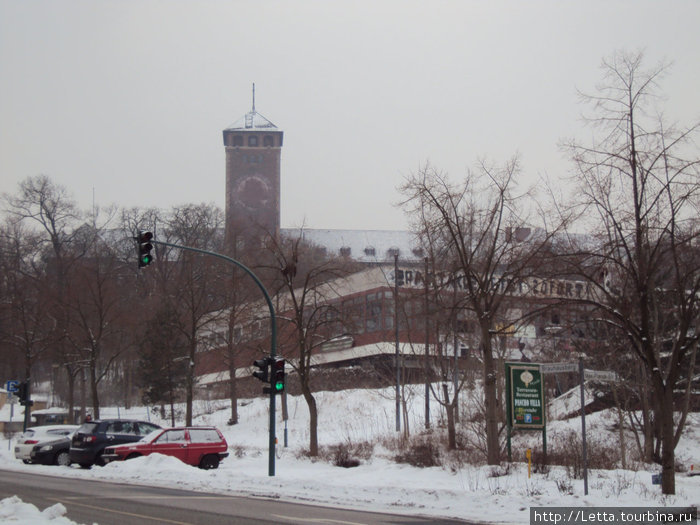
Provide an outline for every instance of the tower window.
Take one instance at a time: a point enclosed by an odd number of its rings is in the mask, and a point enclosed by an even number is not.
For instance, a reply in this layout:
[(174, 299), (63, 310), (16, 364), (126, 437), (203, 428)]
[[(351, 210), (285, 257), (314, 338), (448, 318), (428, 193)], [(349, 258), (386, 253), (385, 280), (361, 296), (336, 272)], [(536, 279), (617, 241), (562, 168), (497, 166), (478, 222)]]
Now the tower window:
[(350, 257), (351, 253), (351, 248), (346, 246), (347, 247), (341, 247), (340, 250), (340, 255), (343, 257)]
[(376, 255), (376, 251), (374, 247), (368, 247), (364, 249), (364, 251), (365, 255), (370, 256), (374, 256)]
[(263, 138), (263, 146), (267, 147), (271, 147), (274, 146), (274, 140), (273, 136), (269, 135), (265, 135)]
[(235, 135), (233, 138), (233, 146), (243, 146), (243, 137), (240, 135)]
[(258, 138), (256, 135), (252, 135), (248, 137), (248, 146), (251, 147), (257, 147), (258, 145)]

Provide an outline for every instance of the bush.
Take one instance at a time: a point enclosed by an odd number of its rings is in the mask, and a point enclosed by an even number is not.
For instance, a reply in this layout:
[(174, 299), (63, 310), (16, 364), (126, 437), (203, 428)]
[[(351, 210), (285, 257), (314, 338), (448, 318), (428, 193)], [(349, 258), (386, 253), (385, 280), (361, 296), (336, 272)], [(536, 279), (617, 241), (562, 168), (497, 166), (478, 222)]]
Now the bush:
[[(533, 453), (533, 461), (535, 473), (545, 468), (549, 465), (560, 465), (566, 467), (567, 474), (570, 478), (579, 479), (583, 477), (583, 464), (582, 439), (578, 431), (570, 430), (561, 434), (553, 435), (546, 459), (540, 451)], [(589, 469), (613, 469), (619, 460), (619, 450), (615, 445), (606, 443), (594, 435), (587, 435), (587, 461)]]
[(411, 440), (405, 447), (404, 451), (396, 455), (394, 459), (398, 463), (406, 463), (418, 467), (426, 467), (441, 466), (441, 456), (439, 446), (431, 440), (423, 438), (419, 440)]
[(325, 460), (336, 466), (346, 468), (350, 468), (359, 466), (362, 460), (367, 460), (371, 458), (375, 447), (370, 442), (353, 443), (347, 440), (347, 442), (324, 448), (320, 451), (319, 455)]

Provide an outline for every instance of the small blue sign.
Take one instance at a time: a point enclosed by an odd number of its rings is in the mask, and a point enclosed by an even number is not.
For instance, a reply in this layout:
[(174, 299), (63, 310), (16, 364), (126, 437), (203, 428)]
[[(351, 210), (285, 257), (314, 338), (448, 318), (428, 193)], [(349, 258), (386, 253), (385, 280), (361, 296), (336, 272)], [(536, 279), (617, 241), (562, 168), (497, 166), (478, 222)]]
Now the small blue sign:
[(6, 383), (6, 388), (7, 392), (12, 393), (17, 393), (19, 390), (19, 381), (15, 380), (8, 380)]
[(527, 413), (525, 414), (524, 415), (524, 422), (527, 423), (532, 423), (532, 415), (531, 413)]

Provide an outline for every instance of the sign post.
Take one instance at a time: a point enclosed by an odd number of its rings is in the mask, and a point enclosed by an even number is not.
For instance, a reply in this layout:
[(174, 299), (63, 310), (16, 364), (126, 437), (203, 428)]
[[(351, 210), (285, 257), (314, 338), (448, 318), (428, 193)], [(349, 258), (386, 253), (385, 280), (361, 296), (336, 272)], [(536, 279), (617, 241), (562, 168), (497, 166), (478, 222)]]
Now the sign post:
[(612, 371), (601, 371), (584, 369), (583, 357), (579, 357), (578, 363), (571, 362), (553, 363), (543, 364), (540, 370), (544, 373), (555, 373), (578, 372), (580, 387), (580, 409), (582, 441), (583, 474), (584, 488), (584, 495), (588, 495), (588, 471), (587, 444), (585, 417), (585, 380), (604, 381), (617, 381), (618, 377), (616, 373)]

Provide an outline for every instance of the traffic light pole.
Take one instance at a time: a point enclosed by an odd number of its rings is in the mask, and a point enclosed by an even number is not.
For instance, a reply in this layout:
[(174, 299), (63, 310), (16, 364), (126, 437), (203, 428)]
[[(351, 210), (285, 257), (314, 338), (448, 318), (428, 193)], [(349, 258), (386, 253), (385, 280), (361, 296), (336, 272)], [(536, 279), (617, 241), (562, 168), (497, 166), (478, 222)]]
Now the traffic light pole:
[[(270, 312), (271, 344), (270, 354), (274, 359), (276, 355), (277, 338), (276, 335), (276, 318), (273, 303), (267, 291), (258, 277), (247, 267), (238, 261), (227, 256), (217, 253), (201, 249), (150, 239), (149, 242), (153, 244), (162, 245), (212, 256), (222, 259), (240, 268), (252, 278), (263, 294)], [(275, 454), (276, 438), (275, 434), (276, 414), (276, 395), (273, 388), (271, 390), (270, 397), (269, 440), (268, 475), (272, 477), (275, 475)]]

